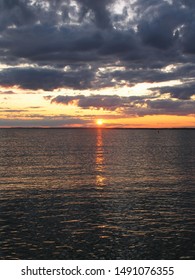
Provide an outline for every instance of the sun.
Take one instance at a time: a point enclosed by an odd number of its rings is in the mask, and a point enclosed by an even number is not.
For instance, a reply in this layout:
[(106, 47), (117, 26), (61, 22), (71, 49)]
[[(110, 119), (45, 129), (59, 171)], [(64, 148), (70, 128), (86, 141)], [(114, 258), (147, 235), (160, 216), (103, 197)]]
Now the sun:
[(103, 124), (103, 120), (102, 119), (98, 119), (96, 122), (96, 123), (98, 126), (102, 126)]

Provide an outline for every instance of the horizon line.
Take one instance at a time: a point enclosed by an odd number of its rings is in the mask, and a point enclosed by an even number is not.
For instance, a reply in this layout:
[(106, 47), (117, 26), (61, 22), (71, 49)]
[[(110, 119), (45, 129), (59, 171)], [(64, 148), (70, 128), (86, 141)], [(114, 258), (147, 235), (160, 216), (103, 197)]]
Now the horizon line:
[(75, 126), (69, 127), (40, 127), (42, 126), (36, 127), (30, 127), (20, 126), (14, 127), (15, 126), (11, 127), (0, 127), (0, 129), (116, 129), (125, 130), (129, 129), (134, 130), (132, 129), (141, 130), (145, 130), (143, 129), (152, 130), (162, 130), (181, 129), (195, 129), (195, 127), (99, 127), (101, 126), (93, 127), (73, 127)]

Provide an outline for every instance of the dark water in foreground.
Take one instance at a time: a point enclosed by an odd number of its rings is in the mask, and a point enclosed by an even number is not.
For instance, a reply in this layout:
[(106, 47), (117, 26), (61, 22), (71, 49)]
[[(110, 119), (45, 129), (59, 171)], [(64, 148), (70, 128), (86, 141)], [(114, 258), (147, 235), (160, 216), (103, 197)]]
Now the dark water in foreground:
[(123, 130), (66, 129), (0, 129), (0, 259), (7, 259), (178, 259), (195, 259), (195, 249), (193, 241), (195, 229), (195, 130), (159, 130)]

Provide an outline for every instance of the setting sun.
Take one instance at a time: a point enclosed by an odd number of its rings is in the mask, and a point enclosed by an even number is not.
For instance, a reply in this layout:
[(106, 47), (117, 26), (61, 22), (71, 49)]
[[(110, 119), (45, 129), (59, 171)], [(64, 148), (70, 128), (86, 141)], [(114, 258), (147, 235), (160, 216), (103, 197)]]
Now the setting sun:
[(103, 120), (102, 119), (98, 119), (96, 122), (97, 125), (99, 126), (103, 125)]

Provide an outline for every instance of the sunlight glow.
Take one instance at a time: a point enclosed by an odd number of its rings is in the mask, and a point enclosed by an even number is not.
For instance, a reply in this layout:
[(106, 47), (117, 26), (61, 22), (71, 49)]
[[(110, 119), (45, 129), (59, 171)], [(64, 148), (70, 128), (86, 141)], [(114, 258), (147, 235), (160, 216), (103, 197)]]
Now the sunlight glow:
[(96, 123), (98, 126), (102, 126), (103, 124), (103, 120), (102, 119), (98, 119), (96, 122)]

